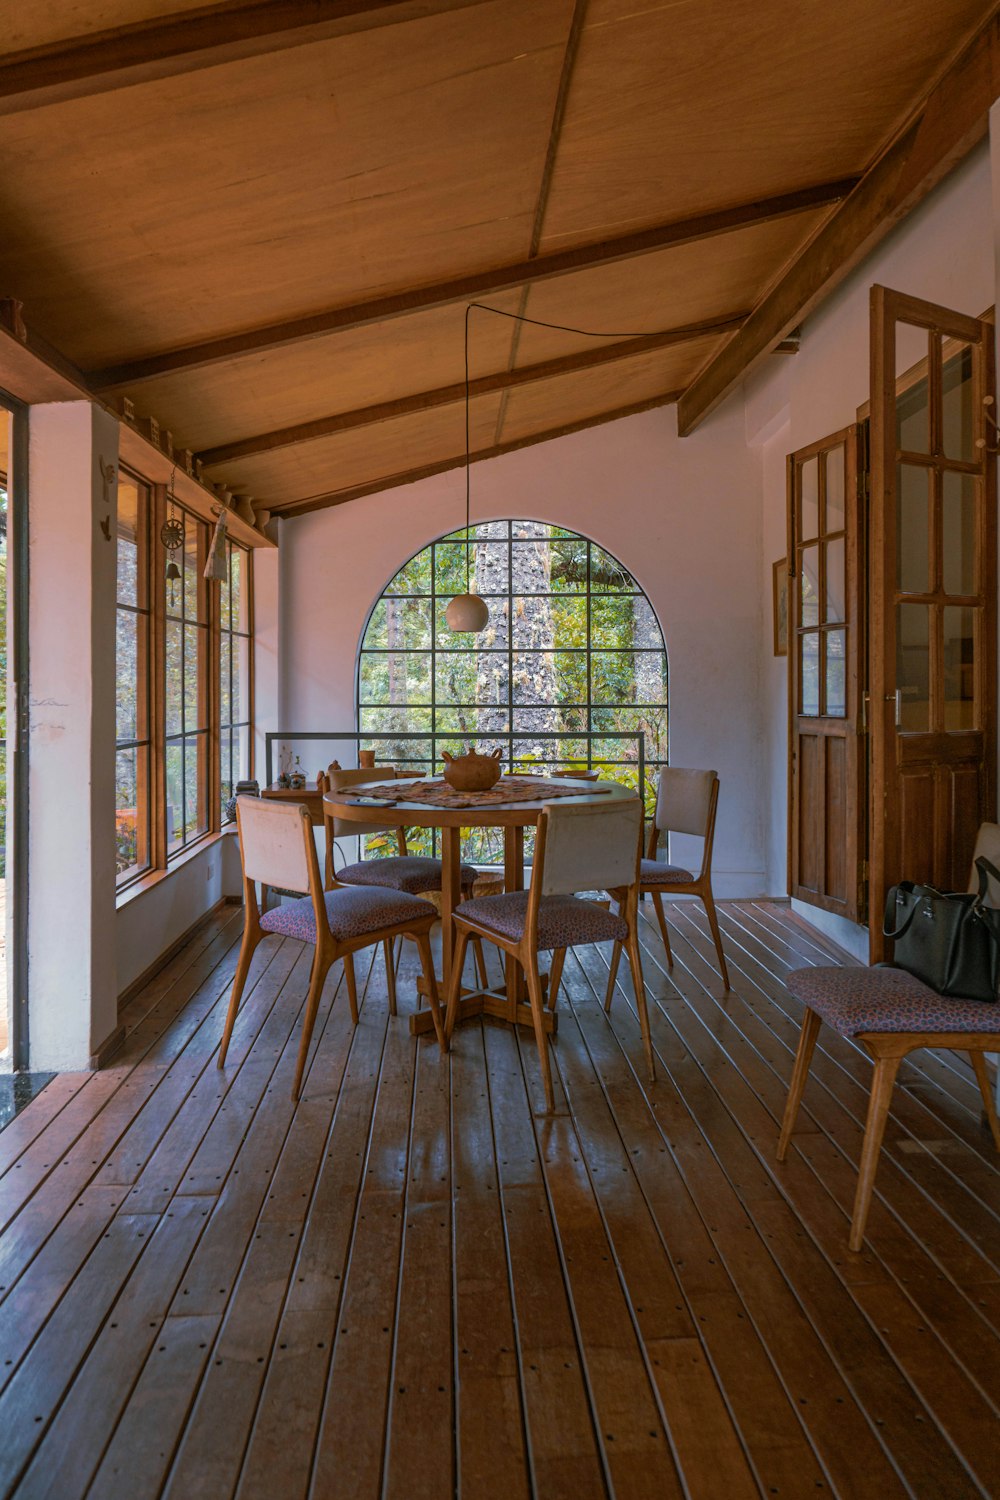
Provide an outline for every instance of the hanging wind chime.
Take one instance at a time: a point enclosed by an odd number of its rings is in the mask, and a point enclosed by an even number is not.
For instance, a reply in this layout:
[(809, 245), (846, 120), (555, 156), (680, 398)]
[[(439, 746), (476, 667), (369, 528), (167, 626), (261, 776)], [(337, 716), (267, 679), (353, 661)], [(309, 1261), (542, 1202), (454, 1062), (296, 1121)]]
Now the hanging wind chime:
[(175, 585), (181, 577), (181, 571), (173, 555), (184, 543), (184, 522), (175, 512), (173, 487), (176, 470), (174, 468), (168, 488), (167, 502), (171, 512), (160, 529), (160, 540), (168, 554), (168, 560), (165, 572), (165, 578), (170, 587), (170, 608), (175, 608)]

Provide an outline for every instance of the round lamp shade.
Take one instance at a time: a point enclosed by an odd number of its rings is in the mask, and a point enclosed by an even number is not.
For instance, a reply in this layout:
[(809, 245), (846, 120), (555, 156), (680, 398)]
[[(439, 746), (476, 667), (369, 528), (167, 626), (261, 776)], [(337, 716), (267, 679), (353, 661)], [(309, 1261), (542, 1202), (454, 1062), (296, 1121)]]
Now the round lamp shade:
[(448, 629), (454, 633), (477, 633), (484, 629), (489, 619), (488, 608), (484, 600), (476, 594), (467, 593), (455, 596), (448, 605), (445, 612)]

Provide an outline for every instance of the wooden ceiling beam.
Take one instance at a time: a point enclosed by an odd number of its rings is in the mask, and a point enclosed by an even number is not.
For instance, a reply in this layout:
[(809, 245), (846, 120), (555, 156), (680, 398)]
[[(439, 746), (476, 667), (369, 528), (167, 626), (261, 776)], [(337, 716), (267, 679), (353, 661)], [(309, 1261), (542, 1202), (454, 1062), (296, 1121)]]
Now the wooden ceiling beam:
[[(205, 467), (215, 467), (236, 460), (463, 401), (465, 392), (464, 381), (449, 385), (298, 424), (204, 450), (198, 455)], [(722, 335), (739, 327), (746, 314), (741, 312), (716, 320), (677, 328), (496, 373), (470, 380), (469, 395), (471, 399), (620, 361), (710, 335)]]
[[(358, 498), (403, 486), (465, 466), (466, 456), (462, 454), (342, 490), (276, 506), (272, 510), (272, 516), (285, 519), (342, 504)], [(604, 413), (472, 452), (469, 461), (476, 463), (612, 421), (658, 408), (676, 401), (681, 392), (671, 391)]]
[(175, 13), (0, 56), (0, 115), (20, 112), (329, 39), (482, 4), (487, 0), (239, 0)]
[(831, 182), (677, 221), (610, 240), (552, 253), (372, 300), (167, 351), (88, 372), (87, 379), (98, 391), (132, 386), (163, 375), (237, 359), (260, 352), (457, 303), (461, 303), (574, 272), (588, 270), (826, 206), (843, 200), (855, 186), (855, 177)]
[(678, 403), (678, 431), (683, 436), (691, 433), (796, 326), (815, 309), (902, 219), (911, 212), (988, 133), (990, 107), (1000, 94), (1000, 15), (995, 7), (990, 17), (942, 75), (926, 99), (868, 171), (759, 304), (745, 324), (707, 364)]

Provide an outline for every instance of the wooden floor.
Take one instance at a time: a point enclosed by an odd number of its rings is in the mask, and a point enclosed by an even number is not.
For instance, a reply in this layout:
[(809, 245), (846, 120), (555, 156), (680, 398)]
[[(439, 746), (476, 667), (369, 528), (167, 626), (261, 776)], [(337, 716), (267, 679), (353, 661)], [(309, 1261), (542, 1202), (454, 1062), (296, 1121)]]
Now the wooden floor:
[[(870, 1066), (854, 1048), (824, 1031), (795, 1144), (783, 1169), (773, 1155), (800, 1012), (781, 984), (787, 968), (830, 960), (815, 937), (782, 906), (726, 903), (722, 919), (735, 993), (724, 997), (698, 910), (673, 904), (676, 968), (669, 979), (653, 924), (643, 921), (659, 1079), (647, 1085), (627, 977), (608, 1020), (599, 1005), (607, 958), (594, 948), (567, 962), (556, 1051), (558, 1113), (533, 1116), (542, 1096), (533, 1040), (492, 1023), (462, 1029), (450, 1062), (388, 1015), (381, 962), (369, 974), (359, 1028), (352, 1029), (337, 967), (328, 982), (304, 1098), (295, 1110), (288, 1097), (311, 950), (271, 937), (260, 948), (224, 1076), (214, 1066), (241, 921), (232, 908), (211, 921), (129, 1009), (126, 1051), (100, 1075), (61, 1075), (0, 1134), (0, 1494), (23, 1498), (313, 1500), (521, 1499), (728, 1500), (754, 1496), (962, 1497), (1000, 1494), (1000, 1164), (981, 1128), (971, 1071), (953, 1057), (919, 1055), (901, 1073), (864, 1254), (845, 1249)], [(400, 1009), (409, 1009), (415, 955), (406, 945)]]

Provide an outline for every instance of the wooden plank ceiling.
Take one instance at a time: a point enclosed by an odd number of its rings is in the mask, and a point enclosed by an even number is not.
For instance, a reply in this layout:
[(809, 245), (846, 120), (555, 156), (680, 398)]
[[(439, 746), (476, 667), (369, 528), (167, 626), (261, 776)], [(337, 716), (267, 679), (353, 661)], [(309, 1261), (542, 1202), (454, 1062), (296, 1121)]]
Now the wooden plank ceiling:
[[(463, 461), (463, 322), (468, 301), (608, 335), (600, 340), (472, 313), (472, 443), (479, 457), (706, 389), (706, 411), (739, 377), (739, 329), (794, 279), (815, 236), (846, 221), (873, 165), (906, 128), (964, 47), (985, 45), (980, 0), (845, 0), (819, 7), (788, 0), (391, 0), (291, 0), (198, 6), (177, 0), (38, 0), (9, 18), (0, 65), (0, 294), (21, 300), (30, 335), (55, 347), (108, 400), (124, 395), (205, 460), (205, 475), (284, 513), (330, 504)], [(752, 359), (769, 355), (795, 322), (785, 295), (779, 319), (754, 332)], [(979, 113), (964, 132), (953, 159), (982, 133)]]

